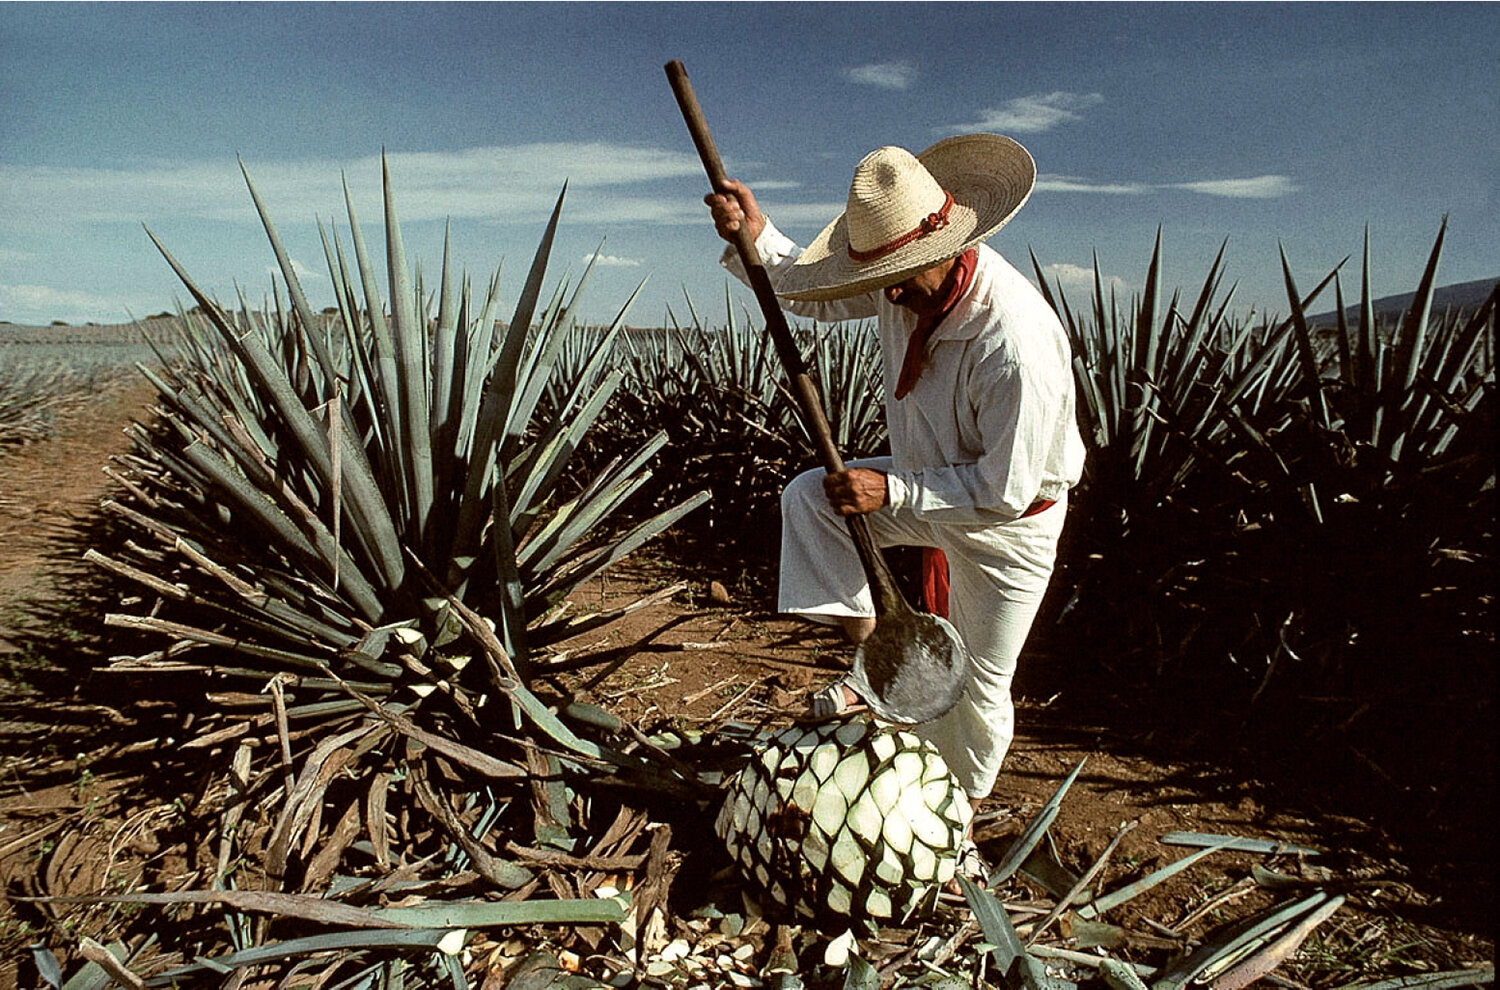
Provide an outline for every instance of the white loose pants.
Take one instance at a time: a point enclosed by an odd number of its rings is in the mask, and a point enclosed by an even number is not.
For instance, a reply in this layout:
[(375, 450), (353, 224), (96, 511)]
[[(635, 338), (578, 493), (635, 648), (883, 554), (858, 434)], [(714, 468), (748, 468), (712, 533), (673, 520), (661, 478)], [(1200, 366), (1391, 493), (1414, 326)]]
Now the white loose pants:
[[(1000, 523), (950, 524), (923, 522), (910, 509), (882, 509), (867, 516), (876, 544), (939, 547), (948, 557), (950, 585), (949, 618), (968, 648), (972, 664), (967, 689), (953, 709), (937, 720), (914, 727), (915, 732), (935, 744), (967, 793), (975, 799), (989, 795), (1015, 732), (1011, 685), (1018, 658), (1050, 581), (1066, 510), (1066, 497), (1036, 515)], [(823, 622), (836, 622), (839, 617), (874, 615), (872, 596), (844, 520), (833, 511), (822, 489), (823, 470), (801, 473), (784, 489), (779, 610)], [(852, 461), (848, 466), (890, 471), (889, 457)]]

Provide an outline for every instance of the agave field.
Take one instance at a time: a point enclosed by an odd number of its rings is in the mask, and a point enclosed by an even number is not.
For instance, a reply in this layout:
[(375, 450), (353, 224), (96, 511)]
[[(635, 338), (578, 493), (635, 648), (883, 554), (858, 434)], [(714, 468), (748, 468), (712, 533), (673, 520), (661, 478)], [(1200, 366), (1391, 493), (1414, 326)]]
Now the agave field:
[[(39, 630), (9, 642), (8, 800), (61, 787), (72, 810), (50, 821), (9, 814), (0, 833), (11, 900), (2, 931), (17, 983), (57, 986), (517, 987), (1241, 986), (1460, 986), (1493, 982), (1493, 946), (1458, 892), (1485, 900), (1493, 784), (1494, 293), (1474, 312), (1433, 312), (1442, 229), (1408, 311), (1395, 323), (1375, 317), (1369, 262), (1299, 287), (1285, 258), (1286, 317), (1237, 320), (1222, 251), (1193, 295), (1162, 287), (1160, 239), (1139, 297), (1071, 299), (1035, 271), (1072, 340), (1088, 466), (1070, 521), (1058, 577), (1022, 676), (1022, 741), (973, 828), (988, 862), (981, 884), (954, 875), (954, 840), (969, 822), (930, 755), (865, 727), (789, 729), (838, 644), (771, 614), (780, 485), (815, 460), (768, 344), (745, 313), (713, 326), (694, 309), (662, 329), (632, 326), (628, 299), (607, 327), (573, 318), (589, 276), (553, 284), (546, 267), (564, 201), (560, 198), (511, 310), (498, 313), (501, 279), (441, 269), (436, 285), (411, 274), (388, 173), (378, 258), (353, 210), (322, 238), (337, 306), (310, 307), (267, 207), (246, 177), (283, 277), (269, 300), (212, 299), (160, 241), (192, 304), (152, 326), (148, 403), (107, 465), (109, 489), (76, 538), (90, 569)], [(882, 452), (880, 354), (869, 326), (797, 327), (841, 450), (854, 457)], [(0, 368), (0, 445), (45, 437), (48, 404), (79, 393), (63, 372)], [(65, 753), (41, 729), (49, 701), (79, 720)], [(1349, 279), (1358, 280), (1359, 317), (1315, 326), (1307, 314), (1344, 304)], [(130, 759), (134, 805), (99, 785)], [(1274, 792), (1313, 810), (1298, 819), (1257, 806)], [(1183, 796), (1186, 779), (1220, 781), (1212, 806)], [(47, 644), (87, 638), (64, 659)], [(1285, 791), (1252, 779), (1284, 772)]]

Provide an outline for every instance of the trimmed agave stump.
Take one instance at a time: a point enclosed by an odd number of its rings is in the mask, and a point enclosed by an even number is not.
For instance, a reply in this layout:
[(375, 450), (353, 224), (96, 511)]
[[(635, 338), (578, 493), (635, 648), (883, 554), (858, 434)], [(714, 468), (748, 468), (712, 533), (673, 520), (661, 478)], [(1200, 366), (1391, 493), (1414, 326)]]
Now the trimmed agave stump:
[(934, 747), (911, 732), (863, 720), (792, 727), (778, 733), (734, 779), (714, 827), (734, 860), (777, 907), (809, 920), (837, 917), (859, 921), (899, 920), (931, 910), (941, 889), (955, 874), (959, 850), (973, 815), (967, 796)]

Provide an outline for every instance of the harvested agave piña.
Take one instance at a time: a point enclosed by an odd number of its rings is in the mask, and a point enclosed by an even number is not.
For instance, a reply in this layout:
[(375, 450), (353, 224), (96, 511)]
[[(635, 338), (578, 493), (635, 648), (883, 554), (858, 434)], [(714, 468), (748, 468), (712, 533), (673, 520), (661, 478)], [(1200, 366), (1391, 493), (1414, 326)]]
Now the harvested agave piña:
[(739, 867), (780, 907), (807, 920), (832, 915), (858, 920), (901, 919), (931, 906), (940, 888), (954, 877), (959, 849), (973, 815), (969, 800), (934, 747), (908, 731), (860, 720), (789, 728), (777, 734), (735, 778), (716, 821), (716, 830)]

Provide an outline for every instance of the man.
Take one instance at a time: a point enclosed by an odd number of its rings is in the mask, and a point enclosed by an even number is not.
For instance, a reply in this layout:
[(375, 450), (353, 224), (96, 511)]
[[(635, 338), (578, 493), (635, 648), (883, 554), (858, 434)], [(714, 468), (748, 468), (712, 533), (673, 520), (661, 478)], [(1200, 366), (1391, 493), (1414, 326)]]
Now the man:
[[(950, 617), (972, 658), (966, 693), (949, 713), (915, 730), (935, 743), (973, 801), (989, 795), (1014, 732), (1010, 688), (1018, 657), (1052, 572), (1069, 489), (1080, 477), (1085, 452), (1076, 427), (1070, 350), (1060, 322), (1037, 290), (984, 242), (1022, 207), (1034, 184), (1035, 164), (1020, 144), (993, 134), (949, 138), (916, 155), (894, 146), (875, 150), (856, 166), (846, 210), (803, 251), (774, 228), (743, 183), (706, 197), (720, 235), (730, 242), (743, 224), (788, 311), (823, 321), (877, 317), (884, 359), (891, 457), (852, 462), (843, 473), (806, 472), (783, 492), (783, 536), (779, 608), (814, 620), (837, 623), (856, 644), (874, 630), (873, 602), (842, 516), (866, 513), (878, 544), (930, 547), (946, 556)], [(841, 680), (814, 696), (814, 714), (839, 713), (859, 701)], [(730, 250), (723, 264), (744, 279), (737, 255)], [(935, 572), (943, 561), (929, 553)]]

